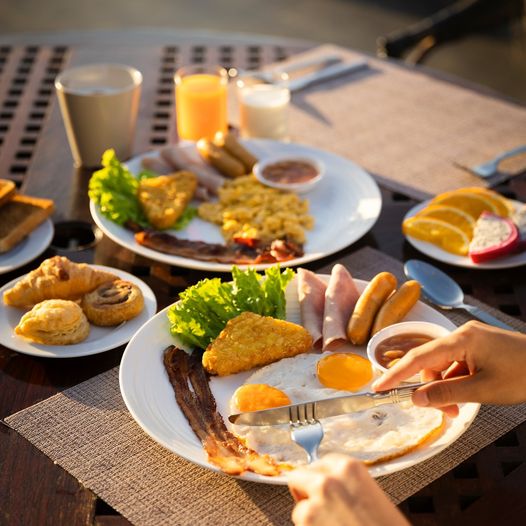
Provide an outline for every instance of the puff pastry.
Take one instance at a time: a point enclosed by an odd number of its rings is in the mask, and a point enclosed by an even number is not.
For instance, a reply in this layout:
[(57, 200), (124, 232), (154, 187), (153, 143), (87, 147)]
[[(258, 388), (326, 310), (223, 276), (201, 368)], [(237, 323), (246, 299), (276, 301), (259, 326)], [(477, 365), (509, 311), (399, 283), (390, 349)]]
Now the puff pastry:
[(29, 308), (46, 299), (77, 299), (90, 292), (103, 283), (117, 279), (113, 274), (95, 269), (86, 264), (79, 264), (72, 262), (64, 257), (56, 256), (43, 261), (41, 265), (19, 281), (10, 289), (4, 292), (3, 299), (5, 304), (21, 308)]
[(81, 305), (89, 321), (98, 326), (114, 326), (133, 318), (140, 314), (144, 305), (144, 301), (142, 293), (139, 287), (132, 283), (121, 279), (101, 285), (93, 291), (85, 295), (82, 300)]
[(19, 323), (15, 328), (15, 333), (38, 343), (49, 345), (66, 345), (78, 343), (87, 338), (90, 329), (89, 322), (78, 304), (69, 300), (52, 299), (43, 301), (34, 306), (31, 310), (23, 315)]

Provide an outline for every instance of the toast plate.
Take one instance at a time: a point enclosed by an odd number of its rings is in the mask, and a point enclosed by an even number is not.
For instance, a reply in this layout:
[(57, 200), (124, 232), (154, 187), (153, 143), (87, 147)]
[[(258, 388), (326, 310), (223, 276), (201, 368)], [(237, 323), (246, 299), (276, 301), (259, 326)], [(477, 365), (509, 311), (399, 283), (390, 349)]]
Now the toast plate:
[(0, 254), (0, 274), (4, 274), (22, 266), (36, 258), (45, 251), (50, 244), (53, 237), (54, 231), (53, 222), (49, 219), (47, 219), (42, 223), (17, 245), (8, 252)]
[[(474, 263), (469, 257), (457, 255), (446, 251), (435, 245), (415, 238), (410, 236), (405, 236), (408, 242), (416, 249), (422, 253), (434, 259), (451, 265), (468, 268), (479, 269), (500, 269), (518, 267), (526, 264), (526, 250), (516, 254), (481, 263)], [(415, 215), (424, 208), (430, 204), (431, 200), (427, 200), (415, 206), (408, 211), (404, 218), (404, 220)], [(516, 201), (512, 201), (517, 210), (523, 203)]]
[[(351, 161), (325, 151), (298, 144), (259, 139), (242, 141), (258, 158), (280, 155), (314, 157), (324, 163), (326, 170), (325, 176), (317, 187), (303, 197), (309, 200), (310, 212), (315, 218), (315, 227), (306, 233), (307, 241), (304, 246), (304, 256), (280, 263), (281, 267), (298, 265), (317, 260), (336, 252), (355, 242), (371, 229), (379, 216), (381, 208), (381, 194), (375, 181), (367, 172)], [(204, 261), (162, 253), (140, 245), (135, 241), (133, 233), (103, 216), (98, 206), (91, 200), (90, 211), (97, 226), (111, 239), (118, 244), (134, 252), (150, 259), (181, 267), (211, 271), (230, 272), (233, 264), (227, 264)], [(213, 243), (224, 243), (218, 226), (195, 217), (185, 230), (172, 232), (179, 238), (197, 240)], [(141, 159), (146, 156), (155, 156), (155, 151), (130, 159), (126, 164), (131, 172), (137, 174), (141, 168)], [(259, 264), (257, 265), (239, 265), (240, 268), (253, 268), (261, 270), (273, 264)], [(201, 162), (193, 144), (186, 144), (190, 154), (194, 156), (196, 161)]]
[[(201, 443), (193, 432), (175, 400), (174, 392), (164, 368), (162, 357), (165, 348), (177, 343), (170, 333), (167, 315), (168, 307), (147, 322), (130, 341), (123, 355), (119, 373), (121, 394), (130, 413), (143, 430), (162, 446), (188, 460), (213, 471), (220, 472), (217, 467), (209, 463)], [(369, 467), (369, 472), (375, 477), (386, 475), (412, 466), (437, 454), (459, 438), (473, 421), (479, 410), (479, 404), (461, 404), (459, 417), (452, 419), (447, 418), (445, 430), (435, 441), (399, 458)], [(235, 391), (254, 370), (224, 377), (213, 377), (210, 384), (220, 413), (227, 424), (229, 401)], [(419, 320), (433, 322), (452, 330), (456, 326), (443, 315), (422, 302), (418, 302), (403, 321)], [(287, 320), (297, 323), (301, 322), (295, 277), (287, 289)], [(238, 478), (256, 482), (281, 485), (286, 484), (286, 476), (269, 477), (247, 471)], [(357, 347), (353, 346), (350, 350), (367, 358), (366, 346)], [(355, 280), (361, 293), (368, 282)], [(320, 276), (327, 280), (330, 276)]]
[[(87, 338), (78, 344), (66, 345), (44, 345), (33, 342), (15, 334), (14, 330), (20, 319), (26, 311), (0, 303), (0, 344), (24, 354), (48, 358), (71, 358), (97, 354), (115, 348), (128, 342), (139, 329), (144, 324), (155, 314), (157, 307), (156, 297), (150, 287), (144, 282), (131, 274), (115, 268), (97, 265), (91, 265), (92, 268), (112, 273), (122, 279), (133, 283), (140, 288), (144, 297), (144, 308), (138, 316), (126, 322), (114, 327), (100, 327), (90, 324), (90, 332)], [(24, 276), (20, 276), (5, 285), (0, 290), (0, 296), (11, 287)]]

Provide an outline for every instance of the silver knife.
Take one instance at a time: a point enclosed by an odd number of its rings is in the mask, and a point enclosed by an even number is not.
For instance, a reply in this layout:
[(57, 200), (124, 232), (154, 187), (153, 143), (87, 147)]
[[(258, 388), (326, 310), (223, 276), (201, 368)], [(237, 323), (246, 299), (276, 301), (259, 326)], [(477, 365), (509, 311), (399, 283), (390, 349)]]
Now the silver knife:
[(397, 404), (411, 400), (412, 393), (417, 389), (426, 384), (420, 383), (374, 393), (370, 392), (354, 395), (343, 396), (284, 406), (263, 410), (230, 415), (228, 419), (232, 424), (255, 426), (268, 426), (284, 424), (289, 424), (293, 419), (293, 414), (299, 410), (301, 414), (313, 415), (314, 420), (355, 412), (361, 411), (385, 404)]

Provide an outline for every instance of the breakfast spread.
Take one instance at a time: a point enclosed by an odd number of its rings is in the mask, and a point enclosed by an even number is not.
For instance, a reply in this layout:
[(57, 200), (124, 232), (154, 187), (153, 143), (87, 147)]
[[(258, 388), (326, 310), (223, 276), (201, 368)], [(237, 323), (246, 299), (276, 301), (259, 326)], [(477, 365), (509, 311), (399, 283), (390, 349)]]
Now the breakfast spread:
[(116, 280), (104, 283), (91, 292), (83, 296), (81, 306), (89, 321), (95, 325), (100, 326), (116, 326), (137, 316), (142, 312), (144, 305), (144, 300), (143, 295), (139, 287), (132, 283), (121, 279)]
[[(281, 272), (278, 267), (267, 268), (265, 280), (252, 270), (242, 271), (234, 267), (232, 283), (223, 283), (218, 278), (205, 280), (182, 292), (181, 299), (168, 310), (171, 331), (191, 354), (172, 346), (164, 351), (164, 363), (178, 402), (191, 427), (200, 439), (211, 463), (231, 475), (249, 471), (274, 476), (305, 462), (305, 452), (291, 440), (288, 426), (252, 426), (234, 425), (229, 431), (217, 409), (207, 373), (214, 375), (220, 380), (240, 372), (252, 370), (252, 374), (244, 379), (230, 398), (229, 412), (258, 411), (275, 407), (371, 390), (371, 384), (378, 374), (359, 347), (349, 348), (354, 342), (347, 340), (346, 330), (349, 325), (360, 334), (359, 346), (366, 342), (382, 308), (378, 328), (405, 317), (418, 300), (420, 289), (409, 281), (395, 292), (397, 283), (393, 275), (384, 271), (374, 278), (361, 294), (350, 273), (341, 265), (335, 265), (327, 282), (306, 269), (298, 269), (297, 294), (301, 325), (286, 321), (285, 289), (293, 276), (291, 269)], [(445, 418), (439, 410), (402, 405), (377, 408), (322, 420), (325, 435), (320, 452), (338, 451), (353, 455), (370, 465), (402, 456), (439, 435), (445, 426)], [(324, 341), (329, 349), (320, 354), (313, 349)], [(333, 352), (339, 345), (343, 351)]]
[(0, 179), (0, 254), (7, 252), (16, 246), (29, 234), (38, 226), (46, 220), (53, 213), (54, 205), (52, 200), (17, 194), (15, 190), (15, 185), (10, 181)]
[(48, 345), (69, 345), (81, 342), (88, 337), (90, 328), (89, 323), (81, 307), (73, 301), (58, 299), (48, 299), (37, 304), (29, 311), (24, 314), (15, 329), (15, 333), (37, 343)]

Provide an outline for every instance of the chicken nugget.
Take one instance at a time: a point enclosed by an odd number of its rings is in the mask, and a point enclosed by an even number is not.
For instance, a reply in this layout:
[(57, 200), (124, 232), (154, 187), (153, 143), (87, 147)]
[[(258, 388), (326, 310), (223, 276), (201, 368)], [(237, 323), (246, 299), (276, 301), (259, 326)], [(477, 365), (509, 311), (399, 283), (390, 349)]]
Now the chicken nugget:
[(254, 367), (266, 365), (284, 358), (307, 352), (312, 348), (312, 337), (306, 329), (299, 325), (290, 322), (256, 314), (251, 312), (244, 312), (229, 321), (219, 335), (207, 348), (202, 358), (203, 367), (210, 373), (224, 376), (248, 370)]

